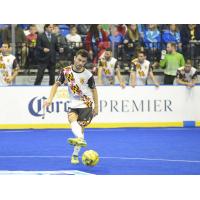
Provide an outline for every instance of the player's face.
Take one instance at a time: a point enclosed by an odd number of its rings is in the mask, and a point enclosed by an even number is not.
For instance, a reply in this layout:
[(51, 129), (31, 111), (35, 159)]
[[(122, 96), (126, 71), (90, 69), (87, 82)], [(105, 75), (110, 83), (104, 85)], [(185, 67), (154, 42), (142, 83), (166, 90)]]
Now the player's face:
[(1, 50), (2, 48), (2, 53), (4, 54), (8, 52), (9, 50), (9, 46), (7, 44), (3, 44)]
[(186, 64), (184, 69), (186, 73), (189, 73), (191, 69), (192, 66), (188, 64)]
[(106, 60), (109, 60), (111, 58), (112, 52), (110, 51), (105, 51), (105, 54), (104, 55)]
[(166, 48), (168, 53), (172, 53), (173, 49), (174, 48), (170, 45), (172, 44), (167, 44), (167, 48)]
[(74, 63), (75, 67), (79, 70), (83, 68), (87, 62), (87, 58), (80, 55), (76, 56), (74, 58)]
[(145, 59), (145, 55), (143, 53), (139, 53), (141, 54), (138, 54), (138, 61), (141, 63), (143, 63)]

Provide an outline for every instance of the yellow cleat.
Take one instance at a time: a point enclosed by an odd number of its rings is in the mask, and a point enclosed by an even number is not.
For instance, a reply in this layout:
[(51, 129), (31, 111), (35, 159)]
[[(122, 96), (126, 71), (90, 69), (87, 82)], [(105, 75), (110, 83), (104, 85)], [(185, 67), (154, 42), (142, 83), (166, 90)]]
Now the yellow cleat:
[(85, 147), (87, 146), (87, 144), (85, 140), (81, 138), (68, 138), (68, 143), (74, 146)]
[(71, 164), (75, 164), (73, 165), (79, 164), (79, 161), (78, 156), (74, 155), (72, 155), (71, 160)]

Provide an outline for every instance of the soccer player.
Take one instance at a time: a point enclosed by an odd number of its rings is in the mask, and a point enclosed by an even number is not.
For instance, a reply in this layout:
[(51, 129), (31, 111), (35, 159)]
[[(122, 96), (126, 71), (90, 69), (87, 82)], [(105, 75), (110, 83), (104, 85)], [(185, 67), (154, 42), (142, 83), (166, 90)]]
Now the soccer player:
[(152, 68), (152, 67), (147, 59), (146, 61), (146, 55), (144, 51), (140, 51), (139, 53), (138, 51), (138, 57), (132, 61), (132, 64), (130, 76), (130, 84), (133, 88), (134, 87), (137, 85), (147, 85), (147, 80), (149, 76), (157, 87), (160, 85), (159, 84), (154, 76)]
[(6, 86), (11, 85), (13, 81), (16, 77), (18, 73), (20, 68), (19, 69), (19, 64), (18, 64), (15, 56), (11, 54), (10, 55), (11, 47), (10, 49), (10, 44), (6, 43), (3, 43), (1, 48), (0, 59), (0, 86)]
[(192, 88), (197, 82), (197, 70), (193, 67), (192, 66), (191, 60), (187, 60), (187, 61), (185, 65), (185, 66), (178, 68), (177, 72), (176, 79), (175, 83), (182, 85), (184, 85), (190, 88)]
[(112, 56), (112, 50), (109, 48), (107, 48), (105, 52), (101, 57), (98, 64), (98, 81), (100, 85), (114, 85), (115, 83), (115, 72), (116, 74), (118, 79), (121, 87), (124, 88), (125, 88), (125, 84), (123, 80), (122, 79), (120, 71), (120, 67), (117, 60), (113, 57)]
[[(53, 98), (55, 95), (58, 87), (63, 84), (68, 86), (68, 89), (70, 101), (68, 116), (69, 124), (70, 122), (71, 129), (75, 137), (76, 138), (69, 138), (68, 141), (70, 144), (74, 146), (74, 151), (72, 155), (71, 162), (73, 164), (78, 164), (79, 162), (78, 155), (81, 148), (86, 146), (87, 144), (84, 138), (84, 128), (91, 122), (92, 118), (98, 114), (98, 96), (95, 84), (94, 78), (91, 72), (84, 68), (87, 61), (88, 55), (88, 51), (80, 49), (76, 54), (74, 58), (74, 64), (71, 65), (62, 69), (55, 83), (52, 87), (49, 98), (44, 102), (44, 106), (47, 107), (52, 103)], [(93, 105), (94, 102), (94, 107)]]

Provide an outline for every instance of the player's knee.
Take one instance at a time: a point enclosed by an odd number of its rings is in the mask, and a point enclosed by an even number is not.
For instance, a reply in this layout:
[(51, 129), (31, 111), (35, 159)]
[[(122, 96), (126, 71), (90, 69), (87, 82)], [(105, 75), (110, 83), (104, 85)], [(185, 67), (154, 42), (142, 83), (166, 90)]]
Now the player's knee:
[(71, 124), (73, 121), (77, 121), (78, 116), (77, 115), (76, 113), (69, 113), (68, 115), (68, 119)]

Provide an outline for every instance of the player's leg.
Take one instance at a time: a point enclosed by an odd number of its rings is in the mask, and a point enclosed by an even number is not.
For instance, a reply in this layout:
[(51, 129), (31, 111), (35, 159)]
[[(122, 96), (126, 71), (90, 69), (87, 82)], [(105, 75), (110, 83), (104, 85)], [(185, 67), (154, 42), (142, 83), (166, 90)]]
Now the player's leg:
[(77, 124), (78, 114), (76, 113), (71, 112), (68, 116), (72, 131), (74, 134), (76, 138), (69, 138), (68, 141), (70, 144), (75, 145), (74, 148), (74, 150), (72, 154), (71, 161), (72, 164), (79, 164), (79, 161), (78, 156), (81, 149), (80, 140), (79, 138), (81, 138), (82, 141), (84, 139), (83, 128), (84, 127), (81, 127), (78, 123), (78, 127)]
[(71, 128), (72, 131), (75, 136), (75, 138), (69, 138), (68, 141), (70, 144), (76, 146), (76, 145), (79, 146), (83, 147), (87, 145), (84, 139), (84, 136), (82, 132), (82, 128), (79, 124), (77, 120), (78, 120), (78, 114), (74, 112), (70, 112), (68, 115), (68, 118)]
[[(71, 159), (71, 163), (74, 164), (79, 164), (79, 158), (78, 160), (79, 153), (81, 149), (81, 146), (76, 145), (75, 147), (74, 145), (74, 149)], [(84, 128), (82, 125), (82, 133), (84, 137)]]

